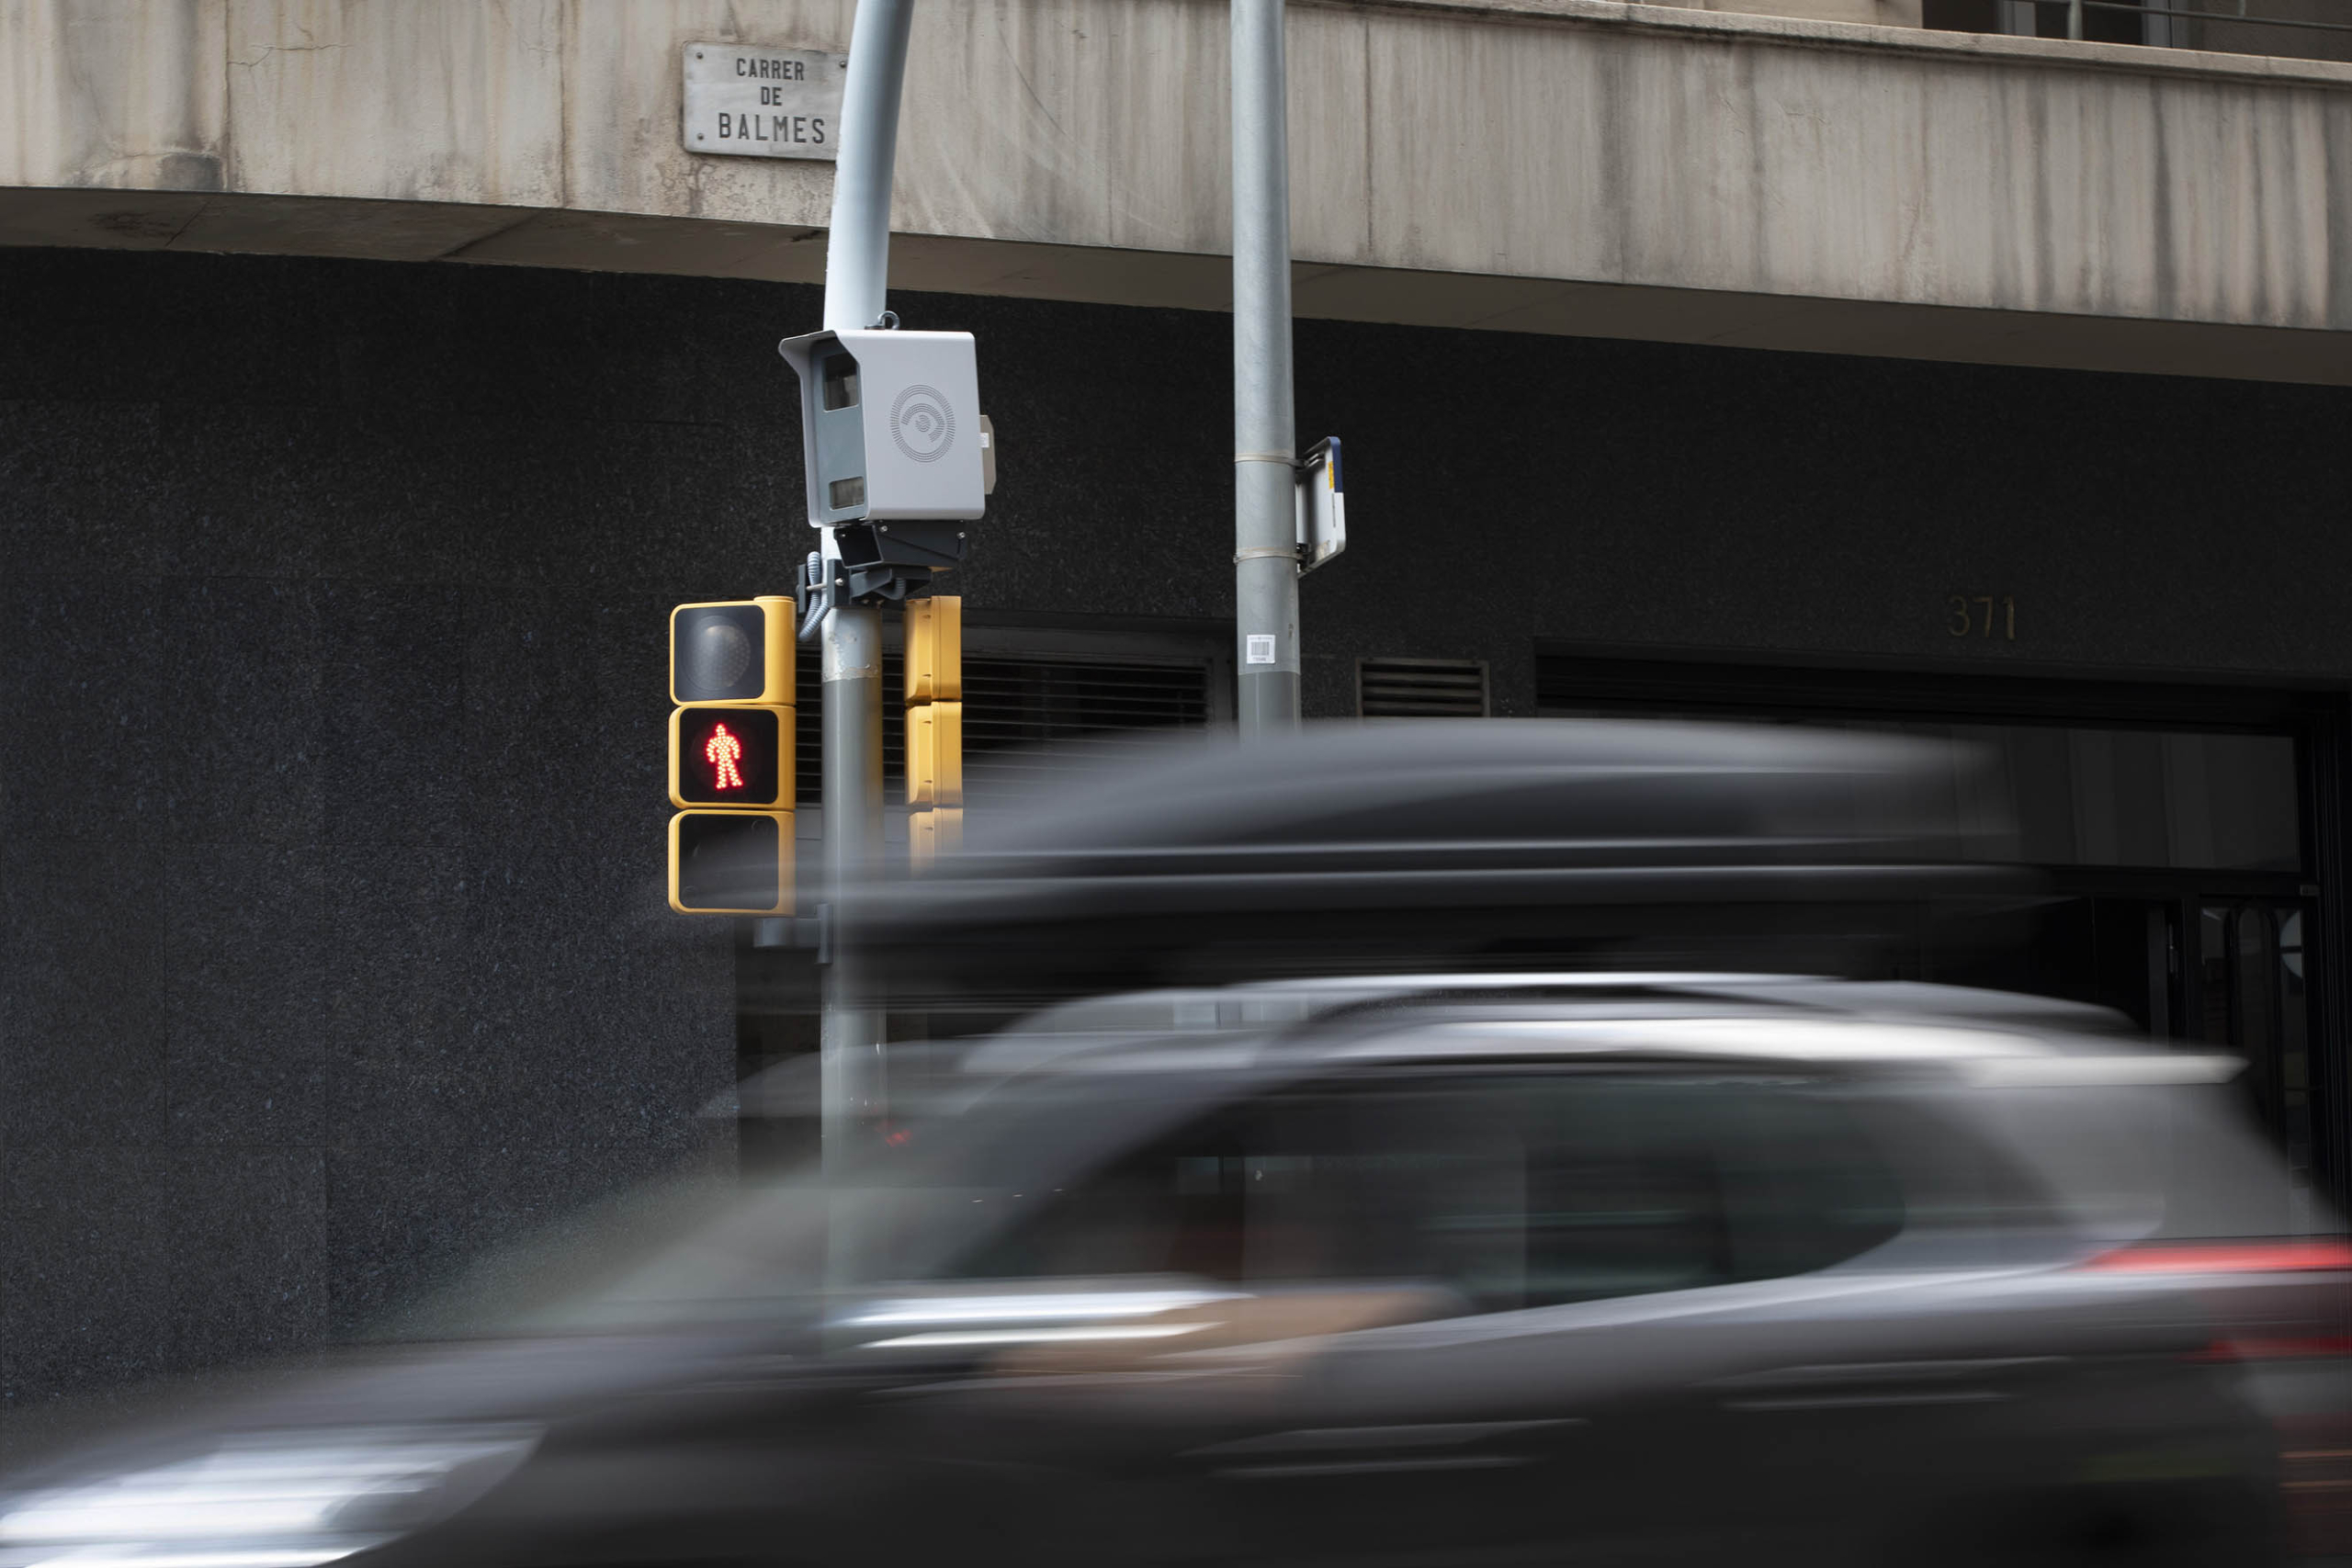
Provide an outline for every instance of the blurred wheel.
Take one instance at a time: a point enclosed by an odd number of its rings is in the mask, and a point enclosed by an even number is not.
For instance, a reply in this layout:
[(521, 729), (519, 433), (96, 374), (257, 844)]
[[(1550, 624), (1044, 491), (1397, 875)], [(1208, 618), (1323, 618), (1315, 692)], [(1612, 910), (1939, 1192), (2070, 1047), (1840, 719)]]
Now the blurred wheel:
[(1948, 1513), (1903, 1539), (1881, 1559), (1888, 1568), (2262, 1568), (2285, 1562), (2275, 1506), (2251, 1487), (2179, 1484), (2030, 1499)]

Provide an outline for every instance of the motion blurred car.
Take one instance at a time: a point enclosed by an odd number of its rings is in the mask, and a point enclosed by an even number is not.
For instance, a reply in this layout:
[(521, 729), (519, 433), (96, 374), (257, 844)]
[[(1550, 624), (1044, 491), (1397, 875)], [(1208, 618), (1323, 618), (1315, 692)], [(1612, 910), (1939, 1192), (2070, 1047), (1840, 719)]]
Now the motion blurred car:
[[(2233, 1060), (2121, 1039), (2088, 1009), (1941, 987), (1730, 976), (1611, 973), (1297, 981), (1113, 996), (926, 1056), (872, 1150), (819, 1173), (643, 1212), (600, 1247), (573, 1236), (559, 1251), (605, 1271), (512, 1308), (500, 1329), (368, 1351), (294, 1388), (149, 1428), (17, 1480), (0, 1506), (0, 1566), (102, 1568), (788, 1563), (1470, 1564), (1493, 1562), (2262, 1563), (2289, 1548), (2285, 1482), (2340, 1478), (2324, 1449), (2281, 1452), (2341, 1416), (2340, 1321), (2352, 1256), (2338, 1235), (2290, 1234), (2283, 1179), (2231, 1098)], [(747, 1087), (750, 1112), (793, 1113), (809, 1087), (790, 1077)]]

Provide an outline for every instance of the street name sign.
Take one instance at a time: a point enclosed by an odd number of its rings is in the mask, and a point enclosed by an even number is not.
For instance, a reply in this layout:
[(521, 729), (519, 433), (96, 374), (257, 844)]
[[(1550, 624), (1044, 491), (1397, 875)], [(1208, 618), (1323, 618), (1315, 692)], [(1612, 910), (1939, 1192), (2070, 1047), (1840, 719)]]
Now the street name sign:
[(710, 154), (837, 160), (840, 116), (848, 56), (825, 51), (767, 48), (734, 43), (694, 42), (684, 47), (683, 141), (687, 152)]

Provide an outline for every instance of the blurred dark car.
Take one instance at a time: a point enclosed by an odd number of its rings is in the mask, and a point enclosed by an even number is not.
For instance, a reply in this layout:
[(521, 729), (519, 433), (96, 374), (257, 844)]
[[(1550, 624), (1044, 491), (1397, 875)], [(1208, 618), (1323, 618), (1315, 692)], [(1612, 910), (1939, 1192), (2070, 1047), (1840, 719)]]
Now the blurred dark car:
[[(2341, 1475), (2311, 1437), (2342, 1414), (2341, 1306), (2352, 1258), (2338, 1235), (2293, 1233), (2290, 1197), (2225, 1084), (2235, 1062), (2122, 1040), (2086, 1009), (1962, 990), (1703, 975), (1577, 974), (1283, 983), (1111, 997), (924, 1060), (888, 1136), (849, 1167), (648, 1211), (602, 1250), (573, 1236), (561, 1255), (606, 1272), (513, 1307), (500, 1331), (372, 1350), (301, 1384), (62, 1460), (0, 1499), (0, 1566), (97, 1568), (795, 1563), (1469, 1564), (1533, 1562), (2262, 1563), (2287, 1550), (2286, 1483)], [(786, 1114), (805, 1088), (786, 1077), (745, 1091)]]
[(1984, 754), (1911, 738), (1773, 727), (1526, 719), (1324, 726), (1283, 741), (1183, 745), (970, 814), (963, 850), (922, 877), (852, 891), (859, 946), (885, 976), (893, 1007), (1033, 1009), (1075, 996), (1306, 976), (1509, 969), (1625, 968), (1976, 978), (1973, 954), (2014, 943), (2017, 918), (2046, 897), (2038, 874), (2018, 866)]

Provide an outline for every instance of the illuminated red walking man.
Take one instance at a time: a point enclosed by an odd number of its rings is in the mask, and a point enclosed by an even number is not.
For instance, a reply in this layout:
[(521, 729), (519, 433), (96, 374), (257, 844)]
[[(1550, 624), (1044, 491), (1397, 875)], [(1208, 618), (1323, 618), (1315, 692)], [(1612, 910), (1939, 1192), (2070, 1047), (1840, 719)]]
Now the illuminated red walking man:
[(737, 765), (743, 752), (742, 742), (721, 723), (715, 728), (705, 746), (706, 758), (715, 768), (714, 790), (745, 787), (745, 781)]

